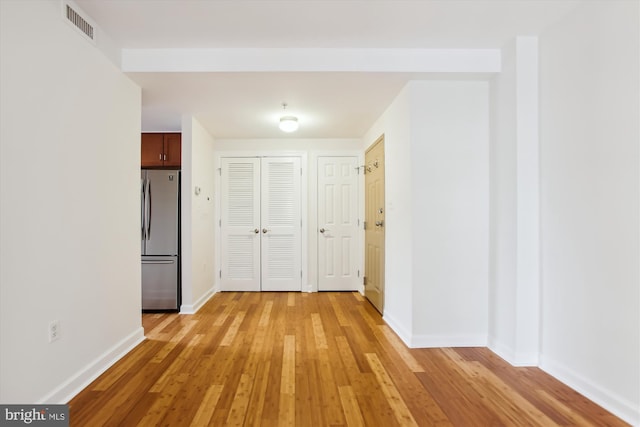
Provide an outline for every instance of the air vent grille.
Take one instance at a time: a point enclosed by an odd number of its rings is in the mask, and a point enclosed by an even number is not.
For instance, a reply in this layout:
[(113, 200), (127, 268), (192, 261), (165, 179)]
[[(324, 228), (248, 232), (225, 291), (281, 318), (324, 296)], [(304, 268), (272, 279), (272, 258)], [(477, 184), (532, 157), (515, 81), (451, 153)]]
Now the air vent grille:
[(66, 4), (66, 18), (76, 27), (92, 40), (94, 40), (94, 27), (90, 24), (68, 4)]

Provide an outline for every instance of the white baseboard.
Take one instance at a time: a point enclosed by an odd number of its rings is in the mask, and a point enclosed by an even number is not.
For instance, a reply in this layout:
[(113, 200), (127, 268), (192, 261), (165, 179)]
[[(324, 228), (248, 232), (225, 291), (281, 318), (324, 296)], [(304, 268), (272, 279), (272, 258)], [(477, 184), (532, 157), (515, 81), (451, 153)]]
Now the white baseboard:
[(541, 355), (540, 358), (540, 368), (560, 381), (633, 426), (640, 426), (640, 407), (616, 394), (596, 384), (567, 367)]
[(487, 347), (494, 353), (503, 359), (511, 365), (515, 367), (537, 367), (539, 363), (539, 354), (533, 354), (517, 353), (510, 347), (492, 337), (489, 337)]
[(385, 313), (383, 319), (388, 325), (399, 337), (408, 347), (411, 347), (411, 333), (403, 325), (390, 315)]
[(38, 404), (52, 403), (53, 404), (66, 404), (75, 396), (131, 350), (145, 340), (144, 333), (144, 329), (141, 327), (135, 331), (108, 350), (76, 374), (38, 402)]
[(450, 347), (487, 347), (487, 335), (412, 335), (410, 348), (427, 348)]
[(180, 314), (195, 314), (216, 292), (216, 288), (211, 288), (200, 298), (193, 304), (182, 304), (180, 308)]
[(487, 335), (414, 335), (403, 325), (392, 316), (385, 312), (383, 319), (399, 337), (409, 348), (427, 348), (450, 347), (487, 347)]

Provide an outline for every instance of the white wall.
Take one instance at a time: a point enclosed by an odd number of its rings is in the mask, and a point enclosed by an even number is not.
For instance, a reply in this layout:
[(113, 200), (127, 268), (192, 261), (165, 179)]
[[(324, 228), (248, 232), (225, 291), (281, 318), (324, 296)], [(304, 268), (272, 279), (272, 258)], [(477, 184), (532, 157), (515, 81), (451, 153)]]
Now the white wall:
[(416, 234), (413, 227), (412, 190), (413, 186), (411, 166), (411, 92), (410, 85), (406, 85), (383, 114), (366, 134), (363, 140), (367, 147), (376, 142), (380, 136), (384, 134), (385, 178), (385, 280), (384, 303), (384, 319), (406, 343), (411, 342), (413, 330), (413, 294), (414, 290), (413, 269), (413, 247), (412, 242)]
[(407, 85), (364, 137), (364, 142), (370, 146), (381, 134), (385, 135), (385, 195), (386, 213), (385, 256), (385, 299), (384, 318), (407, 344), (414, 347), (476, 345), (486, 345), (488, 308), (488, 198), (489, 86), (487, 82), (445, 81), (414, 81)]
[[(141, 323), (140, 210), (139, 192), (140, 136), (140, 89), (123, 75), (108, 59), (64, 22), (58, 1), (1, 1), (0, 6), (0, 83), (1, 105), (0, 204), (1, 208), (0, 329), (0, 403), (65, 402), (104, 369), (143, 338)], [(48, 323), (54, 319), (60, 321), (60, 339), (52, 343), (48, 343)]]
[(413, 266), (413, 347), (459, 346), (483, 346), (487, 344), (488, 316), (489, 136), (489, 83), (480, 81), (427, 81), (410, 83), (411, 97), (411, 160), (413, 225), (412, 230)]
[[(285, 138), (281, 139), (215, 139), (214, 152), (217, 159), (221, 156), (290, 155), (298, 155), (302, 157), (303, 165), (303, 197), (307, 198), (302, 210), (303, 220), (303, 229), (307, 230), (303, 237), (303, 257), (302, 261), (303, 275), (302, 291), (315, 292), (318, 288), (317, 249), (318, 242), (317, 207), (317, 161), (319, 156), (333, 155), (348, 156), (358, 156), (362, 161), (362, 154), (361, 139), (306, 139)], [(216, 289), (218, 289), (218, 279), (219, 260), (216, 254)], [(216, 226), (216, 248), (219, 255), (219, 230)], [(215, 176), (216, 188), (219, 188), (219, 176), (217, 172), (218, 164), (215, 165), (216, 171)], [(216, 195), (216, 203), (219, 207), (219, 189)], [(219, 212), (217, 212), (215, 222), (219, 217)]]
[(640, 425), (640, 268), (639, 227), (640, 208), (639, 157), (640, 124), (639, 3), (630, 1), (590, 1), (583, 4), (563, 20), (546, 30), (540, 37), (541, 167), (542, 291), (542, 368), (635, 425)]
[[(202, 126), (198, 121), (186, 114), (182, 119), (182, 183), (181, 187), (182, 227), (182, 296), (181, 313), (193, 313), (198, 310), (214, 292), (214, 252), (215, 212), (214, 183), (216, 170), (214, 159), (214, 139)], [(195, 191), (196, 186), (200, 191), (198, 195)]]

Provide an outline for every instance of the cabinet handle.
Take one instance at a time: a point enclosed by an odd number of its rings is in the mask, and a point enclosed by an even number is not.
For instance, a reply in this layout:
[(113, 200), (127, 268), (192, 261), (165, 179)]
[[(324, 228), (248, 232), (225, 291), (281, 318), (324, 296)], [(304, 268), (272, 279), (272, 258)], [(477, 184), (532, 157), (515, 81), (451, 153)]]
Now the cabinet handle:
[(162, 160), (162, 153), (160, 153), (159, 156), (159, 160)]
[(163, 160), (167, 161), (166, 160), (166, 154), (163, 155)]

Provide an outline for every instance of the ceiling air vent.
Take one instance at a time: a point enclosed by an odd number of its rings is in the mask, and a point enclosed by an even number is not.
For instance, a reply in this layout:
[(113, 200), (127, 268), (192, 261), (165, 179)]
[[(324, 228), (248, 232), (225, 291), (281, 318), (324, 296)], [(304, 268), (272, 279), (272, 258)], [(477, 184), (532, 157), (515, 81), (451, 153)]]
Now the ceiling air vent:
[(65, 10), (64, 11), (66, 18), (73, 26), (79, 30), (92, 41), (94, 41), (94, 26), (91, 24), (76, 11), (72, 6), (65, 2), (64, 6)]

